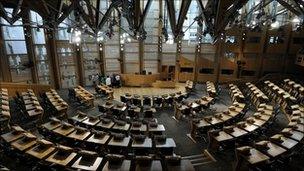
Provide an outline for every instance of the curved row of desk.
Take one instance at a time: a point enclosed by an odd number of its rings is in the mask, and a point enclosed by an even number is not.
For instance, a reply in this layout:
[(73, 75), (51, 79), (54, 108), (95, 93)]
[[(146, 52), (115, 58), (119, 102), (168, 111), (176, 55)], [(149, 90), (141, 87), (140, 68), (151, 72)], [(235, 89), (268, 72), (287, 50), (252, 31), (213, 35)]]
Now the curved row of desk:
[(19, 154), (23, 161), (31, 160), (41, 168), (48, 168), (81, 170), (102, 170), (106, 171), (111, 170), (120, 170), (124, 171), (133, 170), (143, 170), (147, 169), (158, 170), (187, 170), (191, 171), (195, 170), (189, 160), (185, 160), (178, 156), (174, 155), (170, 156), (166, 156), (161, 160), (157, 159), (153, 156), (134, 156), (130, 159), (125, 158), (125, 156), (117, 154), (108, 154), (103, 157), (96, 152), (84, 150), (77, 148), (73, 148), (54, 143), (43, 138), (39, 138), (31, 133), (18, 126), (13, 126), (11, 131), (0, 136), (4, 150), (10, 152), (12, 151)]

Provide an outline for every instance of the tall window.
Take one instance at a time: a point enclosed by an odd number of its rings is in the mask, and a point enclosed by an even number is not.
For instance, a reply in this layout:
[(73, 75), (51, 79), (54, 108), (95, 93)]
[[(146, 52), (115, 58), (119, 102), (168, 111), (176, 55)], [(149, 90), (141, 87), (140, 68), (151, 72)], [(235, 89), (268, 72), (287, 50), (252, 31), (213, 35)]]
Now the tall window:
[(85, 85), (90, 86), (88, 85), (92, 85), (92, 75), (100, 74), (101, 70), (100, 69), (100, 62), (99, 49), (98, 45), (96, 41), (93, 37), (86, 35), (84, 35), (83, 38), (82, 48), (84, 65), (84, 71)]
[(76, 56), (74, 45), (70, 43), (70, 33), (71, 29), (69, 27), (71, 23), (71, 16), (67, 17), (62, 23), (59, 24), (57, 34), (57, 52), (59, 60), (60, 74), (61, 84), (62, 88), (67, 88), (76, 86), (78, 83), (77, 65)]
[[(124, 42), (124, 63), (125, 73), (137, 73), (140, 71), (139, 66), (140, 66), (139, 57), (139, 44), (138, 40), (131, 39), (131, 42)], [(121, 22), (122, 28), (123, 28), (127, 30), (124, 31), (130, 32), (129, 31), (129, 29), (127, 29), (129, 26), (129, 25), (124, 17), (121, 18)]]
[(47, 52), (46, 45), (45, 37), (45, 33), (43, 28), (39, 28), (39, 26), (43, 25), (43, 20), (41, 16), (37, 13), (31, 10), (30, 15), (30, 19), (32, 23), (31, 25), (32, 27), (32, 31), (33, 45), (36, 63), (36, 67), (38, 75), (38, 83), (41, 84), (51, 84), (50, 66), (49, 59)]
[[(157, 0), (153, 0), (146, 18), (144, 25), (145, 30), (147, 33), (147, 35), (144, 46), (144, 57), (143, 55), (144, 63), (144, 69), (147, 73), (151, 72), (152, 73), (157, 73), (158, 71), (158, 41), (159, 14), (159, 1)], [(147, 3), (147, 0), (145, 0), (143, 4), (144, 4), (143, 8), (144, 8), (146, 3)]]
[[(23, 23), (22, 19), (17, 20), (13, 25), (10, 25), (7, 21), (2, 18), (1, 19), (1, 24), (3, 24), (2, 29), (5, 47), (6, 54), (9, 61), (9, 67), (11, 75), (12, 81), (12, 82), (25, 83), (30, 83), (32, 82), (32, 78), (31, 67), (32, 63), (29, 59), (27, 52)], [(6, 8), (5, 10), (9, 17), (13, 17), (11, 16), (13, 9)]]

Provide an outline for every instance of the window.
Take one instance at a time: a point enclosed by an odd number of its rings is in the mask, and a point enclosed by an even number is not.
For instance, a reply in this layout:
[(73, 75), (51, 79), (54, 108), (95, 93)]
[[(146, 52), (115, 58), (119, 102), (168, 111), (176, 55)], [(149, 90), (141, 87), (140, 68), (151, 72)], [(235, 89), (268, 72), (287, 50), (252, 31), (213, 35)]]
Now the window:
[(45, 33), (43, 28), (39, 28), (38, 24), (39, 25), (43, 25), (43, 20), (41, 16), (37, 13), (31, 10), (30, 15), (30, 19), (32, 23), (31, 28), (32, 26), (33, 43), (34, 53), (35, 55), (36, 65), (38, 76), (38, 83), (41, 84), (51, 84), (50, 65), (48, 56), (47, 51), (45, 37)]
[(181, 67), (180, 70), (180, 72), (191, 73), (193, 73), (193, 68), (185, 67)]
[(260, 41), (260, 37), (250, 37), (247, 39), (247, 43), (259, 43)]
[[(17, 20), (13, 25), (10, 25), (7, 21), (2, 18), (1, 19), (1, 24), (3, 24), (2, 29), (6, 54), (9, 61), (9, 65), (12, 81), (12, 82), (23, 83), (31, 83), (32, 81), (32, 75), (31, 70), (33, 66), (33, 62), (31, 61), (30, 60), (27, 54), (27, 49), (25, 40), (25, 36), (24, 32), (23, 23), (22, 19)], [(9, 17), (13, 17), (11, 15), (14, 9), (6, 8), (5, 9)]]
[(236, 53), (230, 51), (226, 51), (224, 54), (224, 55), (228, 60), (233, 61), (236, 59), (237, 55)]
[(226, 36), (226, 38), (225, 42), (229, 44), (236, 44), (237, 42), (236, 41), (236, 37), (234, 36)]
[[(158, 64), (159, 66), (158, 57), (158, 42), (159, 36), (158, 38), (159, 33), (158, 29), (159, 25), (159, 1), (157, 0), (153, 0), (146, 18), (144, 25), (145, 31), (147, 32), (147, 36), (145, 41), (144, 42), (143, 67), (146, 72), (149, 73), (149, 72), (154, 73), (158, 73)], [(145, 0), (143, 4), (147, 4), (147, 0)]]
[(62, 88), (66, 88), (73, 87), (77, 85), (78, 85), (78, 80), (77, 63), (76, 54), (74, 46), (74, 44), (71, 44), (69, 40), (70, 40), (70, 32), (67, 24), (71, 22), (72, 15), (70, 15), (68, 19), (67, 17), (63, 22), (59, 24), (59, 27), (56, 35), (57, 39), (57, 56), (58, 54), (60, 72), (61, 84)]
[(84, 73), (85, 85), (89, 86), (94, 84), (93, 83), (91, 79), (92, 77), (92, 75), (100, 74), (101, 71), (100, 66), (100, 65), (99, 46), (94, 38), (90, 36), (86, 35), (84, 35), (83, 38), (82, 49), (83, 57)]
[(214, 74), (214, 69), (212, 68), (201, 68), (199, 71), (200, 74)]
[(222, 75), (233, 75), (234, 71), (235, 70), (226, 69), (222, 69), (221, 72)]
[(284, 43), (284, 39), (277, 36), (270, 36), (269, 39), (269, 44), (280, 44)]

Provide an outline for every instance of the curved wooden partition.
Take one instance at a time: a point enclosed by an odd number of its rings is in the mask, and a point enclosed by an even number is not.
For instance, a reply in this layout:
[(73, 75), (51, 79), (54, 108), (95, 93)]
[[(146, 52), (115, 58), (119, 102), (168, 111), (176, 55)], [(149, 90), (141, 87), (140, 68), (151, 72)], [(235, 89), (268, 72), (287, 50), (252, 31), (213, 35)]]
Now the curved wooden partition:
[(48, 85), (36, 84), (32, 84), (16, 83), (4, 82), (0, 82), (0, 88), (6, 88), (8, 90), (8, 94), (10, 97), (15, 96), (17, 90), (19, 92), (28, 91), (26, 90), (31, 89), (36, 93), (34, 94), (39, 94), (41, 92), (45, 92), (49, 90), (54, 87)]

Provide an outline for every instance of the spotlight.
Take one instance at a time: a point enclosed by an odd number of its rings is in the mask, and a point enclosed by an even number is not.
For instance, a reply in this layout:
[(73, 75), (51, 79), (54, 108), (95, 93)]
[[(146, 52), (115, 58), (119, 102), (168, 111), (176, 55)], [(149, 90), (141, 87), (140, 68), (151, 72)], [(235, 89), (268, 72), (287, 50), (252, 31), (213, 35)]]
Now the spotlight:
[(298, 17), (294, 17), (292, 21), (294, 23), (300, 23), (300, 19)]
[(279, 27), (279, 23), (280, 22), (276, 21), (272, 23), (271, 22), (271, 27), (274, 28), (278, 28)]

